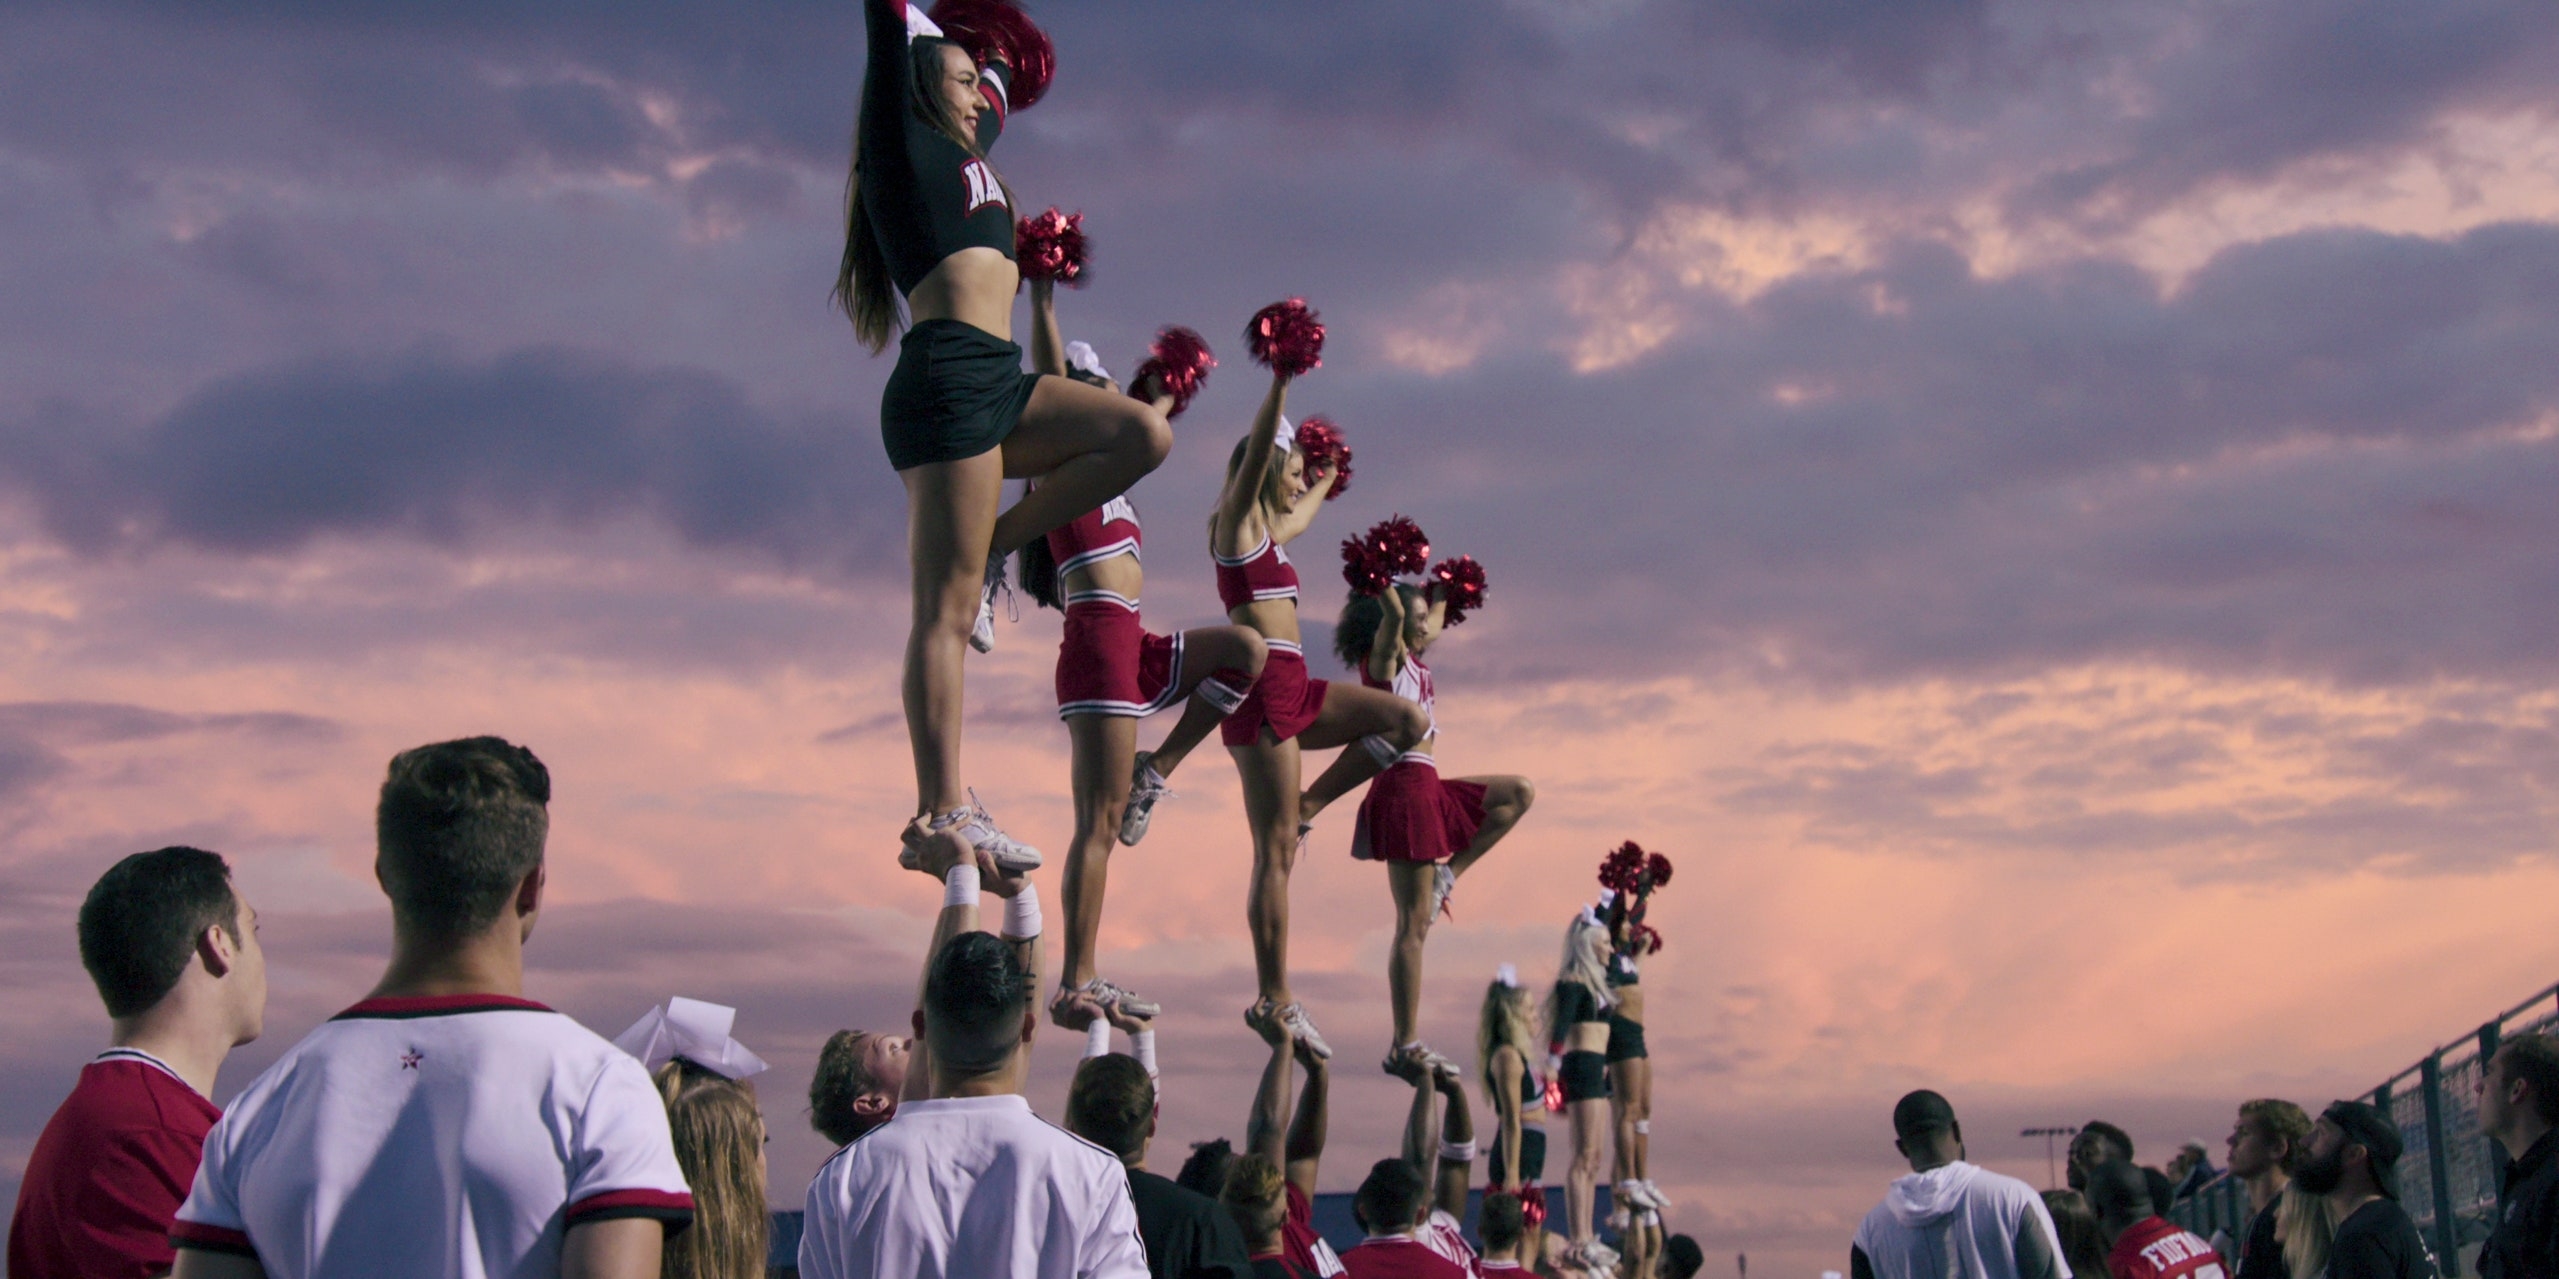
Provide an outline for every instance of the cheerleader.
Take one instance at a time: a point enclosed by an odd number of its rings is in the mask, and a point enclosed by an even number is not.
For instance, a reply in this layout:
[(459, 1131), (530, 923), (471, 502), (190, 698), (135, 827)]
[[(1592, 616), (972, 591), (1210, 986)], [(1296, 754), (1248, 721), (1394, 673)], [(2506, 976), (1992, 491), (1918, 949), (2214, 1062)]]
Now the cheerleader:
[[(1247, 1017), (1271, 1019), (1326, 1057), (1331, 1052), (1290, 990), (1287, 977), (1288, 881), (1299, 845), (1300, 752), (1339, 748), (1371, 735), (1383, 736), (1399, 753), (1419, 741), (1429, 727), (1420, 706), (1382, 691), (1309, 678), (1300, 641), (1298, 574), (1283, 548), (1307, 530), (1337, 479), (1334, 465), (1308, 463), (1284, 414), (1288, 385), (1312, 361), (1273, 363), (1273, 380), (1249, 433), (1234, 449), (1209, 532), (1219, 594), (1231, 620), (1264, 636), (1269, 654), (1260, 678), (1238, 708), (1216, 725), (1239, 770), (1254, 846), (1254, 871), (1248, 898), (1248, 918), (1255, 956), (1258, 999)], [(1211, 726), (1204, 716), (1189, 712), (1154, 752), (1138, 754), (1121, 840), (1132, 845), (1143, 837), (1150, 805), (1168, 793), (1165, 782)], [(1310, 325), (1313, 317), (1295, 302), (1266, 310), (1264, 316), (1292, 305)]]
[(1520, 1200), (1525, 1231), (1521, 1256), (1542, 1257), (1546, 1202), (1541, 1183), (1546, 1153), (1546, 1086), (1533, 1066), (1537, 1060), (1534, 1000), (1520, 982), (1514, 965), (1502, 964), (1483, 998), (1476, 1039), (1482, 1084), (1494, 1110), (1494, 1131), (1488, 1173), (1488, 1194), (1509, 1194)]
[(1604, 1271), (1616, 1264), (1614, 1252), (1596, 1239), (1593, 1220), (1603, 1137), (1609, 1128), (1609, 1084), (1605, 1056), (1614, 997), (1606, 981), (1609, 931), (1594, 910), (1585, 906), (1567, 927), (1559, 970), (1548, 1004), (1550, 1053), (1572, 1128), (1573, 1156), (1567, 1175), (1567, 1211), (1573, 1264)]
[[(1180, 703), (1213, 722), (1237, 708), (1264, 667), (1267, 649), (1259, 633), (1239, 625), (1201, 627), (1163, 637), (1144, 630), (1140, 613), (1142, 536), (1136, 509), (1121, 495), (1021, 549), (1022, 589), (1041, 605), (1066, 614), (1055, 679), (1061, 715), (1070, 733), (1076, 826), (1062, 885), (1068, 924), (1061, 986), (1050, 1006), (1051, 1017), (1066, 1025), (1077, 996), (1130, 1017), (1152, 1018), (1161, 1007), (1097, 976), (1095, 952), (1107, 881), (1107, 865), (1133, 772), (1137, 720)], [(1060, 343), (1051, 280), (1031, 281), (1033, 367), (1118, 393), (1119, 389), (1089, 345)], [(1131, 390), (1169, 418), (1181, 409), (1174, 392), (1150, 361)]]
[(1432, 672), (1422, 659), (1450, 622), (1452, 601), (1437, 584), (1421, 588), (1393, 582), (1377, 594), (1354, 594), (1335, 626), (1335, 650), (1345, 665), (1359, 670), (1366, 688), (1387, 691), (1420, 709), (1426, 726), (1420, 741), (1402, 751), (1375, 737), (1362, 743), (1371, 762), (1381, 767), (1358, 811), (1352, 855), (1385, 863), (1396, 908), (1398, 930), (1388, 964), (1394, 1040), (1383, 1067), (1394, 1075), (1441, 1060), (1419, 1041), (1419, 1026), (1424, 945), (1430, 925), (1444, 908), (1458, 878), (1510, 831), (1533, 803), (1534, 790), (1526, 778), (1507, 775), (1442, 779), (1435, 766), (1435, 688)]
[[(1002, 0), (944, 0), (939, 10), (951, 36), (904, 0), (864, 0), (868, 54), (846, 202), (846, 240), (833, 295), (863, 344), (876, 354), (911, 319), (883, 393), (880, 430), (907, 493), (913, 604), (901, 688), (918, 786), (917, 812), (902, 860), (912, 862), (921, 835), (952, 829), (1010, 869), (1038, 866), (1039, 851), (1005, 835), (964, 784), (960, 765), (964, 644), (985, 650), (992, 640), (991, 591), (1007, 553), (1101, 505), (1159, 464), (1170, 446), (1169, 426), (1155, 406), (1059, 377), (1021, 371), (1021, 351), (1009, 338), (1018, 283), (1013, 195), (987, 157), (1011, 110), (1031, 105), (1045, 88), (1053, 62), (1047, 39)], [(1047, 481), (1009, 509), (1001, 509), (1003, 480), (1036, 475)]]
[(1649, 893), (1617, 893), (1608, 908), (1611, 949), (1607, 981), (1616, 1000), (1608, 1015), (1609, 1031), (1604, 1056), (1610, 1079), (1616, 1201), (1639, 1214), (1658, 1214), (1668, 1203), (1649, 1177), (1648, 1147), (1651, 1092), (1651, 1075), (1644, 1028), (1644, 1002), (1638, 959), (1648, 932), (1640, 922)]

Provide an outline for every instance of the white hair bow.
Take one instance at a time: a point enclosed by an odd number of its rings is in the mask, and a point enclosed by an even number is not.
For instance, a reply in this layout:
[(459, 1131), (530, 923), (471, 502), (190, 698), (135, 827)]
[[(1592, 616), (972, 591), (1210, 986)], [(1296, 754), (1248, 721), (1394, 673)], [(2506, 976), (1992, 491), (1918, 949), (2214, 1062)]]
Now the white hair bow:
[(1283, 414), (1279, 419), (1275, 435), (1275, 447), (1282, 452), (1294, 452), (1296, 441), (1296, 426)]
[(928, 17), (923, 6), (910, 0), (906, 7), (905, 17), (907, 34), (910, 43), (919, 38), (930, 36), (938, 38), (945, 36), (943, 30)]
[(1521, 984), (1516, 966), (1512, 963), (1504, 962), (1497, 967), (1495, 978), (1497, 984), (1507, 988), (1520, 988)]
[(665, 1006), (651, 1009), (614, 1041), (617, 1047), (642, 1061), (652, 1073), (671, 1059), (681, 1058), (731, 1080), (745, 1079), (769, 1069), (768, 1063), (729, 1036), (737, 1011), (732, 1007), (673, 996)]
[(1082, 340), (1070, 340), (1065, 347), (1065, 357), (1069, 366), (1105, 381), (1111, 380), (1110, 374), (1093, 347)]

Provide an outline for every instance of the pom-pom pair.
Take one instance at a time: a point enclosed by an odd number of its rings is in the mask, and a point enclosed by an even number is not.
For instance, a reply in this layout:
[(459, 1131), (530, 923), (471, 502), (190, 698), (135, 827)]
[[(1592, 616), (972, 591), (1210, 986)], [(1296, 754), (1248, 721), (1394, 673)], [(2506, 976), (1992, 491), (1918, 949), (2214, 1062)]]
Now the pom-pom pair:
[(1344, 540), (1341, 550), (1345, 579), (1355, 595), (1378, 595), (1391, 588), (1397, 576), (1421, 571), (1428, 564), (1429, 544), (1426, 534), (1410, 519), (1397, 515), (1377, 524), (1361, 536)]
[(1444, 560), (1429, 571), (1427, 588), (1434, 596), (1446, 602), (1445, 625), (1456, 626), (1463, 622), (1467, 614), (1483, 605), (1487, 591), (1487, 576), (1481, 564), (1470, 556), (1463, 555)]
[(981, 67), (1000, 62), (1010, 69), (1003, 89), (1008, 111), (1031, 108), (1045, 93), (1055, 75), (1055, 51), (1049, 38), (1012, 0), (938, 0), (928, 14), (945, 36), (961, 46)]
[(1672, 864), (1666, 856), (1658, 853), (1649, 853), (1633, 841), (1628, 841), (1604, 857), (1599, 873), (1599, 882), (1604, 886), (1625, 896), (1639, 898), (1668, 882), (1672, 873)]
[(1130, 394), (1139, 398), (1153, 398), (1142, 393), (1151, 380), (1159, 393), (1171, 396), (1173, 402), (1167, 417), (1180, 417), (1204, 384), (1206, 374), (1218, 364), (1204, 339), (1196, 331), (1180, 326), (1168, 326), (1159, 331), (1147, 359), (1140, 364), (1129, 384)]
[(1295, 378), (1320, 366), (1326, 328), (1303, 298), (1292, 297), (1262, 308), (1249, 321), (1245, 336), (1252, 357), (1282, 377)]
[(1309, 473), (1321, 467), (1330, 471), (1334, 478), (1324, 500), (1332, 501), (1347, 492), (1352, 478), (1351, 451), (1341, 430), (1328, 419), (1316, 415), (1307, 419), (1296, 427), (1295, 447), (1302, 456)]
[(1067, 214), (1053, 206), (1041, 214), (1018, 219), (1016, 230), (1016, 257), (1024, 279), (1052, 281), (1080, 287), (1087, 259), (1087, 244), (1080, 213)]

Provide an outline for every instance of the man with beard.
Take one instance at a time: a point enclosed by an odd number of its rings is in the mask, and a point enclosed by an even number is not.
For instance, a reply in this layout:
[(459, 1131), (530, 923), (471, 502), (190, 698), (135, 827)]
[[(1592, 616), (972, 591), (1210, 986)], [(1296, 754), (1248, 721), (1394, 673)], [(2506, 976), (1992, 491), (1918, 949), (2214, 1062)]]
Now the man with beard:
[(2403, 1141), (2388, 1115), (2366, 1102), (2337, 1101), (2327, 1108), (2313, 1128), (2305, 1158), (2295, 1173), (2295, 1183), (2308, 1193), (2324, 1196), (2336, 1225), (2326, 1274), (2329, 1279), (2435, 1279), (2438, 1272), (2433, 1258), (2407, 1212), (2399, 1204), (2395, 1165), (2403, 1150)]
[(2559, 1138), (2552, 1135), (2559, 1122), (2559, 1047), (2546, 1035), (2533, 1032), (2507, 1040), (2482, 1068), (2478, 1089), (2479, 1124), (2482, 1132), (2500, 1144), (2512, 1161), (2502, 1176), (2494, 1228), (2478, 1260), (2483, 1279), (2559, 1279)]
[(2277, 1227), (2277, 1206), (2290, 1179), (2289, 1167), (2300, 1159), (2313, 1122), (2298, 1105), (2274, 1098), (2243, 1102), (2227, 1142), (2229, 1172), (2246, 1186), (2252, 1215), (2239, 1250), (2238, 1279), (2288, 1279)]

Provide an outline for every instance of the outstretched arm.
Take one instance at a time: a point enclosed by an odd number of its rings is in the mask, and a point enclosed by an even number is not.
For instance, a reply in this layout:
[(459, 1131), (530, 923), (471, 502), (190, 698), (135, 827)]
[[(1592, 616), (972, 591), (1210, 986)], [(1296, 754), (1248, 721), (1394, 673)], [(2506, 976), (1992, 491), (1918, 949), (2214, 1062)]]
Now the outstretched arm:
[(1404, 1130), (1401, 1157), (1418, 1171), (1428, 1174), (1434, 1166), (1438, 1120), (1436, 1111), (1437, 1095), (1434, 1076), (1426, 1070), (1416, 1076), (1414, 1083), (1415, 1090)]
[(1287, 1135), (1285, 1171), (1288, 1181), (1311, 1200), (1314, 1195), (1320, 1160), (1325, 1146), (1329, 1120), (1329, 1062), (1299, 1044), (1292, 1048), (1306, 1076)]
[(1471, 1108), (1459, 1074), (1452, 1071), (1436, 1075), (1437, 1086), (1446, 1099), (1437, 1167), (1437, 1207), (1461, 1219), (1466, 1211), (1471, 1168), (1475, 1153)]
[(1241, 464), (1221, 494), (1216, 516), (1220, 529), (1235, 530), (1260, 498), (1268, 472), (1278, 456), (1276, 441), (1278, 423), (1284, 414), (1289, 378), (1275, 372), (1269, 389), (1252, 424)]
[(1032, 317), (1031, 348), (1032, 371), (1041, 374), (1064, 377), (1068, 372), (1061, 331), (1056, 318), (1054, 304), (1054, 282), (1047, 279), (1029, 280)]
[(1288, 1158), (1287, 1143), (1292, 1134), (1287, 1131), (1291, 1039), (1273, 1023), (1256, 1023), (1271, 1050), (1247, 1120), (1244, 1145), (1247, 1152), (1260, 1154), (1285, 1167)]

